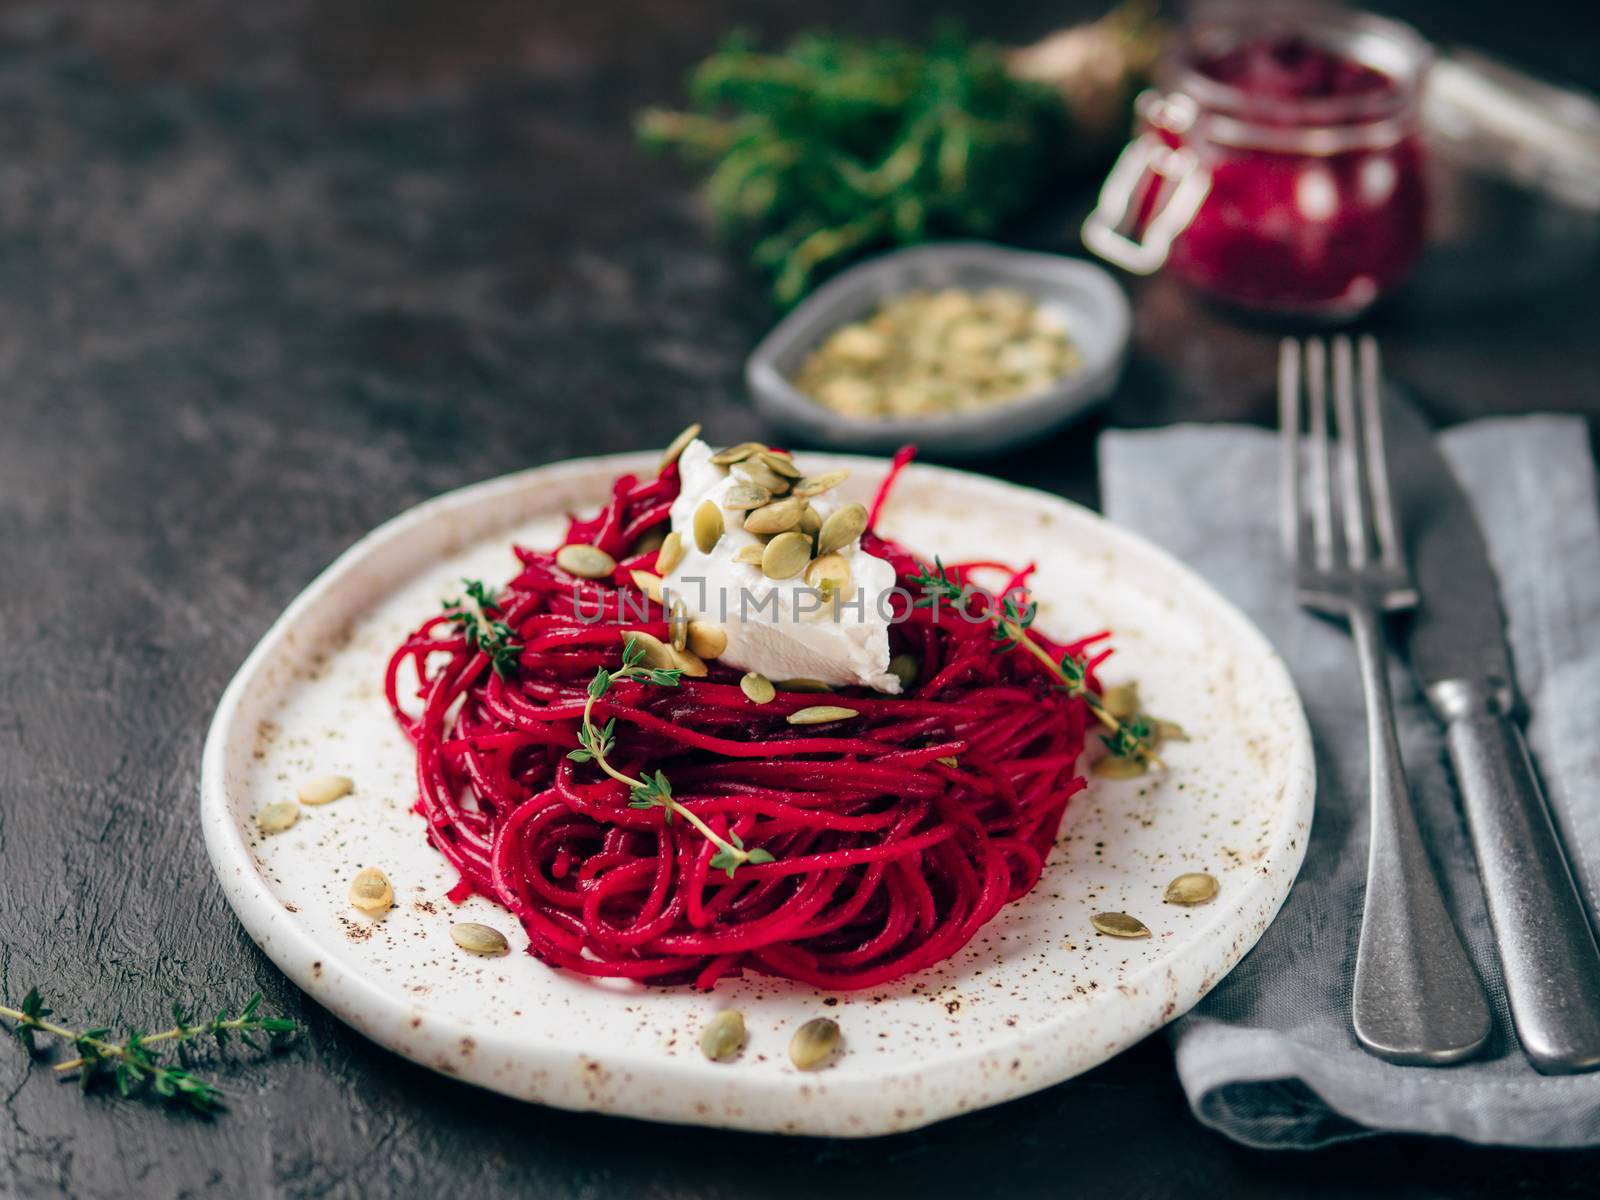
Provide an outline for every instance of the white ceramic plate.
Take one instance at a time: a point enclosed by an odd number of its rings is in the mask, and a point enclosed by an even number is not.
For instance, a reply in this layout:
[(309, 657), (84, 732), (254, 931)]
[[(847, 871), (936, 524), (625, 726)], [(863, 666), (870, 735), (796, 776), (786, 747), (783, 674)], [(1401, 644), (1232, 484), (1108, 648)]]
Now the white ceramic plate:
[[(469, 575), (500, 583), (515, 571), (510, 542), (554, 545), (569, 510), (593, 510), (621, 471), (653, 469), (653, 457), (634, 455), (561, 463), (449, 493), (392, 520), (353, 546), (293, 603), (243, 665), (222, 699), (203, 754), (202, 817), (208, 851), (228, 898), (251, 936), (290, 978), (352, 1027), (420, 1064), (508, 1095), (566, 1107), (703, 1125), (827, 1135), (872, 1135), (904, 1130), (1035, 1091), (1098, 1064), (1193, 1006), (1250, 948), (1281, 906), (1302, 859), (1312, 814), (1313, 770), (1308, 728), (1287, 672), (1261, 634), (1196, 576), (1150, 544), (1061, 499), (960, 472), (920, 466), (907, 470), (880, 522), (882, 531), (927, 554), (1038, 561), (1039, 626), (1057, 636), (1114, 628), (1117, 654), (1102, 673), (1110, 682), (1137, 678), (1148, 709), (1181, 722), (1193, 739), (1164, 750), (1172, 769), (1163, 779), (1095, 783), (1072, 802), (1040, 886), (1004, 911), (956, 959), (887, 987), (835, 995), (775, 980), (724, 981), (712, 995), (582, 979), (552, 970), (522, 952), (489, 961), (460, 953), (447, 933), (453, 919), (484, 920), (526, 945), (510, 916), (477, 897), (457, 910), (443, 896), (456, 880), (414, 814), (413, 758), (381, 695), (389, 651)], [(316, 773), (351, 775), (355, 794), (305, 812), (290, 832), (261, 839), (251, 817)], [(844, 1048), (823, 1071), (799, 1073), (785, 1055), (792, 1029), (817, 1014), (838, 1020)], [(711, 1014), (730, 1005), (744, 1011), (750, 1036), (739, 1061), (713, 1065), (699, 1054), (696, 1035)], [(399, 903), (384, 920), (370, 920), (347, 903), (348, 880), (362, 865), (382, 865), (395, 884)], [(1184, 870), (1210, 870), (1222, 883), (1218, 899), (1197, 909), (1163, 904), (1166, 882)], [(882, 461), (807, 454), (808, 470), (849, 464), (856, 498), (868, 497), (885, 470)], [(1154, 937), (1134, 941), (1096, 935), (1088, 918), (1109, 909), (1144, 919)]]

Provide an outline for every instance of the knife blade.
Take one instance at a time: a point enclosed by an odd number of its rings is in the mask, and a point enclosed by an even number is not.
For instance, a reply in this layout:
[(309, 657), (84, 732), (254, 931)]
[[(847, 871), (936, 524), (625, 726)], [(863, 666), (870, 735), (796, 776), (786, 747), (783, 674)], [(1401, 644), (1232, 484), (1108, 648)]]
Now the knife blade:
[(1518, 700), (1497, 580), (1471, 505), (1421, 415), (1407, 399), (1390, 389), (1385, 398), (1385, 437), (1395, 495), (1421, 600), (1405, 636), (1408, 657), (1436, 716), (1445, 724), (1448, 750), (1480, 873), (1514, 1024), (1526, 1056), (1541, 1073), (1565, 1073), (1600, 1068), (1600, 950), (1516, 720)]

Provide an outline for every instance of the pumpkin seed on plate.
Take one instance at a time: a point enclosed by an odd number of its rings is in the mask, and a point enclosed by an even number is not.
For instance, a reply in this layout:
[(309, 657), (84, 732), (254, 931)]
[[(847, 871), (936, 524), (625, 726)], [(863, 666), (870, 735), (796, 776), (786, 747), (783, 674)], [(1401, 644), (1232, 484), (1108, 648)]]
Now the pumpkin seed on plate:
[(797, 496), (810, 497), (822, 494), (846, 480), (849, 475), (848, 469), (837, 469), (815, 477), (807, 476), (800, 477), (793, 486), (792, 493)]
[(377, 915), (388, 911), (394, 903), (394, 891), (389, 879), (380, 868), (367, 867), (358, 872), (352, 881), (348, 894), (352, 905), (366, 913)]
[(1102, 778), (1114, 780), (1124, 780), (1138, 777), (1147, 773), (1147, 765), (1142, 759), (1129, 756), (1108, 755), (1095, 761), (1090, 768), (1093, 773)]
[(776, 686), (783, 691), (801, 693), (828, 693), (834, 691), (830, 685), (817, 679), (808, 677), (796, 677), (779, 681)]
[(1150, 937), (1152, 933), (1143, 922), (1125, 913), (1118, 912), (1092, 914), (1091, 923), (1098, 932), (1115, 937), (1132, 939)]
[(609, 577), (615, 572), (617, 565), (612, 556), (599, 548), (585, 543), (571, 543), (561, 548), (556, 555), (556, 564), (570, 574), (581, 578), (598, 579)]
[(916, 682), (920, 673), (920, 665), (915, 656), (908, 654), (901, 654), (893, 657), (888, 666), (888, 671), (900, 682), (902, 691), (908, 691)]
[(693, 678), (702, 678), (708, 674), (708, 669), (704, 661), (691, 650), (687, 649), (680, 650), (672, 649), (673, 659), (670, 668), (679, 670), (686, 676)]
[(292, 800), (268, 804), (256, 813), (256, 823), (260, 832), (264, 835), (272, 835), (287, 831), (298, 821), (300, 813), (300, 806)]
[(471, 953), (488, 956), (497, 956), (507, 954), (510, 948), (506, 937), (498, 930), (490, 926), (475, 922), (459, 922), (451, 925), (451, 936), (458, 946)]
[(832, 705), (817, 705), (801, 709), (789, 714), (786, 719), (788, 723), (795, 725), (806, 725), (827, 723), (852, 718), (859, 715), (858, 710)]
[(710, 462), (716, 465), (728, 466), (735, 463), (743, 461), (755, 454), (767, 449), (764, 445), (754, 442), (746, 442), (729, 447), (717, 452), (711, 456)]
[(856, 540), (866, 528), (870, 515), (863, 504), (853, 503), (837, 510), (824, 521), (817, 538), (817, 549), (819, 554), (827, 554), (843, 549)]
[(737, 1055), (744, 1045), (746, 1034), (744, 1018), (739, 1011), (730, 1009), (719, 1013), (707, 1023), (700, 1036), (699, 1043), (703, 1054), (712, 1061), (724, 1061)]
[(729, 487), (724, 493), (721, 499), (721, 505), (725, 509), (738, 511), (756, 509), (772, 501), (772, 493), (765, 488), (753, 484), (737, 483)]
[(841, 1032), (836, 1022), (827, 1018), (815, 1018), (801, 1025), (790, 1040), (789, 1055), (793, 1064), (800, 1070), (811, 1070), (817, 1068), (831, 1056), (839, 1045)]
[(637, 646), (642, 652), (642, 662), (648, 666), (660, 669), (677, 669), (676, 655), (672, 648), (647, 632), (639, 631), (630, 631), (623, 636), (625, 644)]
[(727, 649), (728, 637), (726, 630), (718, 623), (702, 620), (693, 620), (688, 623), (687, 634), (687, 648), (702, 659), (713, 660), (719, 657)]
[(657, 554), (656, 564), (656, 573), (662, 577), (669, 575), (683, 559), (685, 551), (682, 535), (677, 530), (667, 534)]
[(1101, 700), (1103, 706), (1109, 714), (1121, 721), (1129, 720), (1139, 713), (1139, 698), (1137, 684), (1125, 684), (1108, 687), (1102, 695)]
[(775, 473), (788, 479), (795, 480), (801, 478), (803, 473), (794, 463), (792, 458), (769, 449), (760, 452), (753, 457)]
[(748, 513), (744, 520), (745, 531), (755, 534), (777, 534), (794, 528), (800, 521), (808, 503), (800, 498), (789, 498), (769, 503)]
[(1170, 882), (1164, 893), (1164, 900), (1168, 903), (1189, 906), (1204, 904), (1215, 898), (1220, 890), (1218, 881), (1210, 873), (1200, 872), (1190, 872), (1179, 875)]
[(734, 562), (759, 566), (762, 563), (766, 544), (758, 543), (740, 547), (733, 556)]
[(823, 522), (820, 514), (808, 503), (804, 509), (797, 527), (800, 531), (815, 539), (821, 528)]
[(693, 530), (696, 546), (702, 553), (709, 554), (720, 540), (726, 530), (722, 511), (712, 499), (705, 499), (697, 508), (693, 517)]
[(762, 560), (762, 572), (769, 578), (777, 580), (790, 579), (800, 574), (811, 559), (812, 540), (802, 533), (790, 530), (777, 535), (764, 549)]
[(631, 578), (636, 587), (650, 598), (658, 603), (663, 602), (663, 581), (659, 575), (640, 569), (635, 569), (630, 571)]
[(743, 676), (740, 681), (740, 687), (746, 697), (756, 704), (768, 704), (775, 698), (776, 690), (772, 682), (762, 675), (752, 672)]
[(682, 453), (692, 441), (700, 435), (703, 427), (698, 423), (693, 423), (678, 434), (666, 448), (661, 458), (659, 470), (663, 471), (678, 459)]
[(303, 783), (299, 789), (298, 796), (300, 803), (315, 806), (324, 805), (348, 795), (353, 791), (354, 783), (351, 778), (341, 775), (325, 775), (312, 778)]
[(755, 485), (766, 489), (774, 495), (780, 495), (788, 492), (791, 486), (790, 480), (774, 471), (759, 459), (752, 458), (739, 463), (733, 468), (735, 476)]
[(1153, 720), (1155, 741), (1157, 745), (1165, 741), (1189, 741), (1188, 736), (1182, 726), (1172, 721), (1157, 718)]
[(804, 578), (807, 585), (832, 596), (837, 596), (849, 590), (852, 578), (849, 564), (843, 556), (836, 554), (827, 554), (809, 563), (805, 570)]
[(671, 645), (674, 651), (682, 652), (687, 648), (689, 633), (689, 616), (687, 606), (680, 596), (673, 596), (669, 614), (669, 628), (671, 632)]

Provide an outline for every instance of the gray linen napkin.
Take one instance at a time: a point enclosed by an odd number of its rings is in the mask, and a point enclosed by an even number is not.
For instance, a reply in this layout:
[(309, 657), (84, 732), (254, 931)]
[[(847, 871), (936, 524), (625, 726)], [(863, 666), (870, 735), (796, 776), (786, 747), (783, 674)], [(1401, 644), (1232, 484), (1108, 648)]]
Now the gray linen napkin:
[[(1108, 431), (1099, 446), (1106, 515), (1160, 543), (1203, 574), (1257, 623), (1286, 659), (1305, 703), (1316, 746), (1317, 806), (1305, 865), (1280, 915), (1242, 964), (1170, 1031), (1182, 1084), (1198, 1118), (1245, 1145), (1306, 1149), (1381, 1131), (1444, 1133), (1479, 1143), (1555, 1147), (1600, 1143), (1600, 1074), (1539, 1077), (1521, 1055), (1511, 1026), (1479, 881), (1448, 771), (1441, 733), (1402, 663), (1392, 673), (1401, 741), (1421, 825), (1447, 898), (1496, 1008), (1496, 1032), (1482, 1058), (1450, 1068), (1398, 1067), (1366, 1055), (1350, 1033), (1349, 1003), (1363, 886), (1368, 824), (1364, 716), (1352, 646), (1345, 632), (1298, 609), (1278, 542), (1274, 434), (1240, 427), (1180, 426), (1151, 432)], [(1534, 757), (1592, 910), (1600, 914), (1600, 737), (1600, 525), (1586, 428), (1576, 417), (1530, 417), (1477, 422), (1440, 435), (1444, 452), (1474, 503), (1500, 581)]]

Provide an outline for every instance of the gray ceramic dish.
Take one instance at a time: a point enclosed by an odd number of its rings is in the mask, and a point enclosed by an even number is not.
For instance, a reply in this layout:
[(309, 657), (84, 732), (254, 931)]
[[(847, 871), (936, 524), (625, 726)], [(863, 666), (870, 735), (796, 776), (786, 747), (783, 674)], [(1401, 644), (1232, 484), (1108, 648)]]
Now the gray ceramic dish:
[[(828, 283), (789, 314), (757, 346), (746, 363), (746, 381), (759, 412), (788, 434), (809, 444), (861, 451), (890, 451), (910, 441), (930, 455), (949, 458), (988, 455), (1046, 433), (1087, 410), (1111, 394), (1120, 373), (1131, 334), (1131, 311), (1122, 289), (1105, 270), (1087, 262), (1062, 256), (1018, 251), (986, 243), (964, 242), (928, 245), (887, 254), (854, 267)], [(821, 406), (797, 390), (790, 381), (804, 359), (832, 330), (866, 315), (885, 300), (910, 290), (956, 287), (972, 290), (998, 285), (1018, 289), (1063, 320), (1083, 359), (1081, 368), (1052, 387), (982, 411), (928, 417), (868, 419), (846, 417)]]

